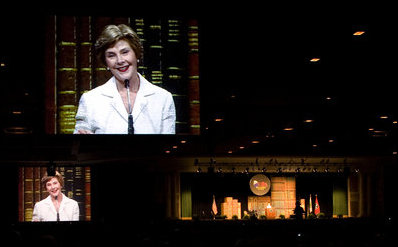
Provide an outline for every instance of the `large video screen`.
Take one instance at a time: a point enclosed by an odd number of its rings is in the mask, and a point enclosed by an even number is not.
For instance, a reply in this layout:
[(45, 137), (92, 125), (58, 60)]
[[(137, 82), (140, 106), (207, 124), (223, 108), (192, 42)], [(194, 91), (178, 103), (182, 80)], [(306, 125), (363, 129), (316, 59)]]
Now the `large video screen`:
[[(46, 111), (46, 133), (68, 134), (79, 133), (75, 124), (84, 121), (78, 128), (88, 128), (90, 133), (109, 134), (127, 134), (128, 121), (126, 111), (121, 103), (122, 93), (115, 94), (114, 85), (110, 87), (104, 84), (112, 84), (112, 80), (117, 81), (120, 70), (112, 70), (97, 56), (94, 46), (106, 26), (124, 24), (132, 29), (138, 36), (144, 52), (137, 63), (140, 85), (133, 104), (129, 102), (136, 134), (199, 134), (199, 57), (198, 24), (197, 20), (184, 18), (142, 17), (62, 16), (55, 16), (48, 20), (48, 37), (47, 42), (52, 49), (46, 58), (51, 59), (47, 64), (46, 91), (55, 93), (46, 98), (46, 106), (53, 106), (54, 112)], [(89, 96), (99, 97), (90, 101), (90, 97), (86, 97), (87, 102), (81, 100), (82, 95), (98, 87), (102, 90)], [(85, 103), (92, 104), (79, 112), (79, 108)], [(116, 66), (121, 66), (122, 61), (117, 61)]]
[[(3, 91), (5, 103), (10, 105), (3, 108), (8, 119), (1, 125), (6, 134), (30, 133), (61, 134), (93, 133), (98, 134), (127, 134), (129, 125), (134, 130), (129, 133), (140, 134), (171, 134), (200, 135), (199, 54), (199, 24), (197, 19), (185, 17), (143, 16), (110, 16), (87, 13), (82, 14), (46, 13), (30, 19), (30, 15), (24, 16), (20, 23), (33, 27), (26, 30), (27, 37), (35, 37), (29, 42), (33, 49), (29, 49), (29, 53), (35, 60), (25, 68), (26, 75), (30, 75), (29, 82), (20, 79), (20, 60), (6, 47), (15, 46), (27, 46), (23, 41), (2, 41), (1, 58), (1, 75), (8, 89)], [(138, 38), (142, 54), (138, 57), (137, 51), (128, 45), (134, 53), (137, 63), (133, 66), (128, 66), (128, 71), (133, 70), (129, 83), (131, 93), (127, 96), (127, 90), (123, 91), (126, 78), (122, 80), (116, 75), (124, 72), (121, 67), (126, 61), (119, 60), (112, 68), (106, 63), (107, 59), (103, 59), (107, 50), (118, 43), (107, 41), (103, 57), (99, 56), (95, 45), (107, 25), (124, 25), (130, 28)], [(9, 92), (18, 92), (19, 101)], [(9, 33), (13, 34), (18, 31), (9, 26)], [(136, 84), (131, 78), (139, 80)]]

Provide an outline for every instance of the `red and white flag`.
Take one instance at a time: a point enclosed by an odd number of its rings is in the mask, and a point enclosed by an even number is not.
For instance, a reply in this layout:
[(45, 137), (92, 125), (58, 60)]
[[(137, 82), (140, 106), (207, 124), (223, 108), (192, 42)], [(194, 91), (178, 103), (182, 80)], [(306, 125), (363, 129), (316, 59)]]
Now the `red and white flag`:
[(215, 216), (216, 215), (217, 215), (218, 212), (216, 203), (214, 194), (213, 197), (212, 210)]
[(320, 212), (320, 207), (318, 202), (317, 195), (314, 196), (316, 196), (315, 201), (315, 210), (314, 211), (315, 215), (318, 215)]

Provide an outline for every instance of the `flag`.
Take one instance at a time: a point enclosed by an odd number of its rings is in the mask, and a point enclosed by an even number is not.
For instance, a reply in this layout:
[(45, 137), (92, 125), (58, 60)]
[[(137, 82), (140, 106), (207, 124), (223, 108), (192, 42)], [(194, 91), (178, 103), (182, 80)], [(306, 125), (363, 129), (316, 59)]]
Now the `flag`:
[(318, 215), (320, 212), (320, 207), (318, 201), (317, 196), (316, 194), (315, 205), (315, 211), (314, 209), (315, 215)]
[(218, 212), (216, 203), (214, 194), (213, 197), (212, 212), (215, 214), (213, 215), (217, 215)]
[(312, 202), (311, 195), (310, 193), (309, 204), (309, 214), (313, 213), (312, 212)]

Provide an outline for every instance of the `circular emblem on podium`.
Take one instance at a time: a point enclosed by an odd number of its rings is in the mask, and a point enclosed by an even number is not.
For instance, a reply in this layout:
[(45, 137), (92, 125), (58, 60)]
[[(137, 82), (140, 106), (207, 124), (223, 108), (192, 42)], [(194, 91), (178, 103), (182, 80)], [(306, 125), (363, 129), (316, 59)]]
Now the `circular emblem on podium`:
[(254, 175), (250, 180), (250, 188), (252, 192), (256, 195), (261, 196), (266, 194), (269, 192), (271, 184), (270, 179), (266, 176), (262, 174), (256, 174), (258, 175)]

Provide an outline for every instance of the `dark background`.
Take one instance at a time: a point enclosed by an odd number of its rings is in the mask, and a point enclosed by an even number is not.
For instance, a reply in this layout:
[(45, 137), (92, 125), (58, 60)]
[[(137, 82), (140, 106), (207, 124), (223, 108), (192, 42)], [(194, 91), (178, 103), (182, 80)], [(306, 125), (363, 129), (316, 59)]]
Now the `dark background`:
[[(199, 19), (200, 28), (201, 134), (209, 137), (212, 152), (228, 152), (227, 142), (235, 152), (244, 154), (268, 151), (272, 153), (358, 153), (379, 152), (390, 155), (397, 150), (396, 135), (397, 123), (397, 99), (395, 90), (397, 59), (397, 41), (391, 8), (381, 4), (301, 4), (256, 4), (251, 1), (236, 4), (226, 3), (193, 2), (183, 3), (173, 1), (165, 3), (150, 2), (133, 4), (129, 3), (102, 6), (91, 2), (76, 3), (78, 7), (73, 7), (73, 1), (67, 6), (60, 3), (46, 4), (29, 4), (23, 8), (13, 4), (2, 11), (6, 13), (1, 16), (2, 34), (0, 49), (1, 61), (7, 65), (1, 68), (1, 126), (3, 130), (11, 126), (27, 126), (35, 136), (44, 135), (44, 77), (45, 23), (47, 15), (87, 15), (130, 16), (136, 13), (142, 16), (175, 16)], [(262, 144), (239, 152), (235, 143), (247, 138), (261, 138)], [(366, 31), (363, 36), (352, 36), (354, 31)], [(317, 63), (308, 62), (313, 56), (322, 59)], [(22, 115), (14, 115), (11, 111), (23, 111)], [(312, 123), (304, 123), (305, 119), (313, 119)], [(294, 131), (284, 131), (288, 127)], [(373, 127), (377, 132), (369, 131)], [(388, 116), (387, 120), (379, 117)]]

